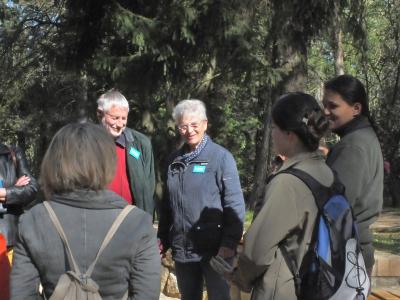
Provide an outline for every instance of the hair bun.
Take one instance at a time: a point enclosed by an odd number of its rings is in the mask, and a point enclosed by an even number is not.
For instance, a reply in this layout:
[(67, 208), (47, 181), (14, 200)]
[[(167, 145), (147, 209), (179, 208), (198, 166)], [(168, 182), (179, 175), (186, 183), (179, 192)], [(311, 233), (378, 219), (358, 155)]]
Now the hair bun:
[(308, 120), (306, 125), (307, 125), (309, 133), (310, 134), (316, 139), (320, 140), (326, 133), (328, 130), (329, 126), (329, 122), (327, 118), (324, 114), (321, 109), (314, 109), (307, 117)]

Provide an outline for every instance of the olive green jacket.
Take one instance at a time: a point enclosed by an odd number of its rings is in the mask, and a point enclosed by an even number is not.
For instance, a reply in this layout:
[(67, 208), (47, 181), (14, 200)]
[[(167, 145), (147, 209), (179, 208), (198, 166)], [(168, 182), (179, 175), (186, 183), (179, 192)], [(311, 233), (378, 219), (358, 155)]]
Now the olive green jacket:
[[(280, 247), (285, 247), (287, 251), (296, 257), (297, 264), (299, 265), (308, 249), (318, 212), (311, 190), (298, 178), (293, 175), (284, 173), (276, 176), (268, 183), (262, 205), (253, 222), (244, 237), (244, 248), (239, 257), (238, 267), (233, 274), (233, 280), (241, 289), (249, 291), (252, 287), (252, 300), (259, 300), (278, 299), (287, 300), (296, 299), (293, 276), (282, 255)], [(299, 154), (285, 161), (280, 170), (286, 169), (294, 165), (317, 179), (323, 185), (330, 186), (333, 182), (333, 173), (325, 163), (325, 157), (319, 152)]]
[(135, 205), (153, 216), (155, 205), (154, 199), (155, 183), (154, 160), (151, 142), (144, 134), (132, 129), (126, 128), (124, 132), (126, 140), (126, 158), (128, 178), (132, 195), (133, 195)]

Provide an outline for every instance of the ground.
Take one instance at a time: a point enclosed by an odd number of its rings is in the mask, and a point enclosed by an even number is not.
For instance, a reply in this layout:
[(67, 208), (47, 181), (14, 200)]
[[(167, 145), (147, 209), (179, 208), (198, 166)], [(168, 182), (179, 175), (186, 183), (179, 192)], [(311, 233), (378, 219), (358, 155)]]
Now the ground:
[(397, 255), (400, 255), (400, 209), (385, 209), (382, 213), (378, 219), (371, 227), (373, 231), (374, 235), (374, 245), (377, 250)]

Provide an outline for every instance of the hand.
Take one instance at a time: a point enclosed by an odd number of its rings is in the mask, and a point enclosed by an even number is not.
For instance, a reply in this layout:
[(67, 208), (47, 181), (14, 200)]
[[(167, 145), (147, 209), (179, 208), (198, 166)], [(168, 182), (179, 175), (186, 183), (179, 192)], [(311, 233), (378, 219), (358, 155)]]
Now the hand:
[(235, 256), (235, 250), (227, 247), (221, 246), (219, 249), (219, 250), (217, 255), (225, 259), (226, 258), (230, 258), (234, 256)]
[(226, 279), (229, 283), (232, 279), (232, 274), (234, 270), (234, 268), (232, 264), (221, 257), (222, 256), (217, 255), (217, 256), (212, 257), (209, 262), (211, 267), (220, 275)]
[(16, 183), (13, 185), (18, 186), (24, 186), (29, 184), (30, 180), (30, 178), (28, 176), (24, 175), (22, 176), (21, 177), (17, 179)]
[(165, 253), (163, 245), (160, 239), (157, 239), (157, 242), (159, 250), (160, 258), (163, 258), (165, 255)]
[(4, 188), (0, 188), (0, 202), (5, 202), (6, 194), (6, 189)]

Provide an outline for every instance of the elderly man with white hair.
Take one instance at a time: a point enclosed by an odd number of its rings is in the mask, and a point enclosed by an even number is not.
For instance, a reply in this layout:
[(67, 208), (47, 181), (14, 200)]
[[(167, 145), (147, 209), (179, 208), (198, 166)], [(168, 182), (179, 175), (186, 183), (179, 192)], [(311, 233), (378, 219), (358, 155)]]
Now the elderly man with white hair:
[(128, 203), (133, 204), (152, 215), (153, 215), (155, 205), (153, 196), (155, 188), (154, 160), (151, 142), (145, 135), (135, 130), (126, 127), (128, 118), (129, 108), (129, 104), (125, 97), (117, 90), (113, 89), (101, 95), (97, 101), (97, 115), (100, 122), (113, 137), (115, 141), (117, 156), (117, 166), (115, 175), (113, 181), (109, 184), (108, 188), (123, 197)]

